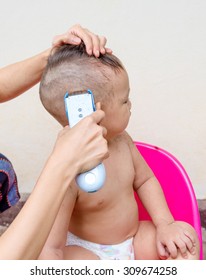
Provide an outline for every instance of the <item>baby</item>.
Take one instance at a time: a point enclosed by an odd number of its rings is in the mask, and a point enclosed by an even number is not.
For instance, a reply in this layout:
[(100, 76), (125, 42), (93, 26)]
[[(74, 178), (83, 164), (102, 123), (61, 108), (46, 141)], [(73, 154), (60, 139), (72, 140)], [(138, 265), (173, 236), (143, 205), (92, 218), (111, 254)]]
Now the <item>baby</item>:
[[(64, 104), (64, 96), (66, 92), (70, 93), (90, 89), (93, 93), (98, 108), (101, 103), (101, 108), (105, 113), (105, 119), (99, 124), (107, 130), (106, 139), (108, 143), (110, 157), (103, 162), (106, 169), (106, 180), (102, 189), (95, 193), (87, 193), (80, 190), (74, 181), (69, 188), (54, 225), (42, 252), (39, 258), (46, 259), (162, 259), (199, 259), (199, 243), (197, 235), (191, 225), (180, 221), (175, 221), (168, 207), (161, 188), (153, 173), (135, 146), (131, 138), (125, 130), (128, 124), (131, 114), (131, 103), (129, 97), (130, 89), (128, 75), (124, 67), (118, 58), (111, 54), (102, 55), (98, 58), (88, 55), (83, 44), (79, 46), (65, 45), (56, 49), (49, 59), (40, 86), (40, 98), (47, 111), (63, 126), (68, 125)], [(152, 221), (138, 221), (138, 208), (134, 195), (135, 191), (151, 216)]]

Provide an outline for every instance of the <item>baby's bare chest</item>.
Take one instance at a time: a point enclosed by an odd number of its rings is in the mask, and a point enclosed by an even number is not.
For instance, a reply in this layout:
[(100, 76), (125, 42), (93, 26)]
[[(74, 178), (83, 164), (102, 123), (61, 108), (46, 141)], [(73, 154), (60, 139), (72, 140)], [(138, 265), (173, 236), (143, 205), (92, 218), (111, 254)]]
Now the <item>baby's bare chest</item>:
[(123, 143), (125, 142), (120, 142), (119, 144), (114, 147), (112, 147), (109, 151), (110, 155), (109, 158), (104, 161), (104, 164), (106, 169), (107, 179), (106, 184), (113, 185), (117, 183), (117, 184), (122, 187), (120, 188), (127, 187), (133, 183), (134, 175), (134, 169), (133, 162), (130, 150), (127, 144)]
[(106, 180), (103, 188), (99, 191), (93, 194), (88, 194), (80, 191), (79, 197), (77, 201), (76, 208), (80, 209), (84, 211), (86, 210), (88, 211), (101, 210), (109, 208), (119, 204), (119, 201), (127, 199), (128, 195), (130, 198), (133, 194), (134, 168), (132, 158), (128, 145), (123, 142), (118, 142), (115, 146), (111, 146), (109, 150), (110, 155), (108, 159), (103, 162), (105, 166), (106, 172)]

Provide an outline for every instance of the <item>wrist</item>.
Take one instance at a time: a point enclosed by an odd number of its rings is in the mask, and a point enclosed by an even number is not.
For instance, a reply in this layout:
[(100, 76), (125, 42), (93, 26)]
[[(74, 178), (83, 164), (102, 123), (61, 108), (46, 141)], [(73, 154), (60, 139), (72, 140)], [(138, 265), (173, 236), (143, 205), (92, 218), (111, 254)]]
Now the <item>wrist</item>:
[(62, 181), (66, 183), (66, 184), (71, 183), (71, 182), (76, 176), (78, 172), (78, 167), (72, 156), (65, 160), (66, 159), (61, 159), (59, 156), (54, 153), (52, 153), (49, 158), (47, 162), (47, 166), (51, 169), (51, 173), (53, 171), (56, 175), (60, 177)]
[(44, 72), (43, 71), (45, 68), (47, 64), (49, 55), (50, 55), (52, 49), (50, 48), (48, 49), (47, 49), (36, 56), (38, 58), (39, 62), (40, 66), (41, 64), (40, 71), (40, 72)]
[(154, 223), (156, 227), (164, 225), (169, 225), (174, 223), (175, 221), (173, 217), (166, 219), (163, 218), (159, 219), (157, 219), (159, 220)]

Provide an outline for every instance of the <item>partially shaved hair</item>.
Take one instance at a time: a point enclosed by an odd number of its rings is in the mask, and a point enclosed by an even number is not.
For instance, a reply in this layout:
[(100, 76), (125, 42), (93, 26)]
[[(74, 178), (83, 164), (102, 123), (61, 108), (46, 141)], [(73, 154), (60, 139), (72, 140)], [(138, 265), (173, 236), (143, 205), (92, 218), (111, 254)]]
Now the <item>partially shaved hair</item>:
[(89, 89), (93, 91), (95, 102), (100, 102), (103, 104), (109, 104), (113, 95), (113, 77), (125, 68), (116, 56), (109, 54), (100, 55), (100, 57), (89, 56), (86, 51), (85, 45), (82, 42), (79, 46), (69, 45), (64, 45), (57, 48), (49, 57), (47, 65), (43, 73), (40, 85), (40, 98), (44, 107), (56, 120), (64, 126), (68, 123), (65, 112), (64, 103), (64, 96), (66, 92), (72, 93), (82, 91)]

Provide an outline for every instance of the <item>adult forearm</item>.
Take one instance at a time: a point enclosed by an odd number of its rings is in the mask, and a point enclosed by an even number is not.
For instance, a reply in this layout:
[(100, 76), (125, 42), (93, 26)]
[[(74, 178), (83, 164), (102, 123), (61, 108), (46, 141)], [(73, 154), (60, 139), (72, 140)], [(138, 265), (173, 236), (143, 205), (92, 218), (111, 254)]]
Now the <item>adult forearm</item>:
[(65, 177), (61, 170), (51, 161), (49, 159), (32, 193), (22, 209), (16, 218), (7, 230), (2, 236), (0, 240), (0, 259), (37, 259), (44, 245), (55, 220), (57, 214), (69, 185), (75, 175), (75, 170), (71, 172), (70, 176)]
[(59, 132), (53, 151), (46, 164), (32, 193), (23, 208), (10, 226), (0, 239), (0, 259), (37, 259), (45, 243), (53, 225), (67, 190), (71, 190), (67, 197), (73, 201), (74, 194), (70, 188), (70, 184), (76, 175), (90, 169), (99, 164), (102, 160), (108, 156), (108, 148), (107, 143), (103, 136), (105, 130), (97, 124), (101, 122), (105, 115), (104, 112), (98, 109), (97, 111), (82, 120), (75, 126), (71, 129), (67, 126)]
[(4, 102), (16, 97), (24, 92), (36, 84), (40, 81), (43, 70), (45, 68), (50, 51), (49, 49), (37, 55), (22, 61), (12, 64), (0, 69), (0, 102)]

